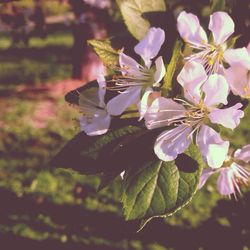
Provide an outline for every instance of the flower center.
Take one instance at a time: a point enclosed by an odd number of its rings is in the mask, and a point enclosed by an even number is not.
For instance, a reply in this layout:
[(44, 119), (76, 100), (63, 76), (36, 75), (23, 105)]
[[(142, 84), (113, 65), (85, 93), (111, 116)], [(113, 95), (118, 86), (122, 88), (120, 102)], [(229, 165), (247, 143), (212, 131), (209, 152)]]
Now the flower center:
[(112, 69), (116, 72), (117, 72), (109, 82), (114, 83), (116, 83), (112, 86), (109, 86), (108, 89), (118, 91), (124, 91), (129, 87), (143, 86), (142, 87), (152, 86), (154, 82), (154, 71), (151, 69), (149, 69), (140, 65), (137, 67), (131, 67), (127, 65), (122, 66), (124, 67), (116, 67)]
[(191, 47), (197, 50), (198, 50), (198, 52), (189, 56), (185, 58), (188, 60), (198, 60), (203, 64), (208, 75), (215, 73), (219, 71), (220, 65), (222, 65), (224, 58), (224, 50), (223, 46), (220, 45), (208, 44), (205, 43), (201, 45), (203, 46), (197, 46), (191, 45)]

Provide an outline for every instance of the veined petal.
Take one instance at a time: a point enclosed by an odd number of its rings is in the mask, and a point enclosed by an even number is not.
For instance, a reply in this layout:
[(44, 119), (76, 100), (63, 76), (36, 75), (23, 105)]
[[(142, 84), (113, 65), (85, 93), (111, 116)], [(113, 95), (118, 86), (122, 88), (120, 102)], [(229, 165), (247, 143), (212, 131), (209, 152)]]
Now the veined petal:
[(192, 139), (189, 135), (191, 132), (191, 128), (184, 125), (182, 125), (167, 131), (160, 134), (157, 139), (154, 146), (154, 151), (158, 158), (164, 161), (171, 161), (175, 159), (176, 159), (177, 155), (182, 153), (187, 149), (190, 144)]
[(166, 69), (162, 58), (161, 56), (157, 58), (155, 62), (156, 66), (156, 70), (154, 76), (155, 83), (159, 83), (165, 75), (166, 73)]
[(236, 150), (234, 154), (234, 158), (238, 160), (241, 160), (247, 163), (249, 163), (250, 161), (250, 144), (246, 145), (241, 149)]
[(79, 95), (79, 106), (82, 111), (86, 108), (90, 109), (88, 108), (95, 109), (99, 104), (99, 97), (98, 88), (94, 87), (92, 87), (82, 91)]
[(234, 193), (235, 193), (234, 185), (233, 181), (234, 177), (234, 173), (231, 168), (223, 168), (221, 169), (220, 170), (220, 174), (217, 181), (217, 186), (218, 190), (221, 195), (230, 195)]
[(227, 155), (229, 147), (229, 142), (227, 141), (223, 141), (220, 136), (216, 131), (209, 127), (205, 125), (202, 125), (198, 133), (197, 139), (197, 143), (203, 157), (211, 168), (217, 168), (221, 167)]
[(248, 69), (249, 71), (250, 69), (250, 56), (246, 48), (244, 46), (243, 48), (231, 49), (226, 50), (224, 53), (224, 57), (227, 63), (231, 64), (229, 65), (239, 64)]
[(124, 73), (132, 71), (130, 70), (132, 69), (133, 71), (139, 69), (140, 66), (134, 59), (127, 55), (122, 52), (119, 55), (119, 64), (122, 69), (123, 74)]
[(240, 119), (244, 117), (244, 112), (241, 110), (239, 109), (243, 106), (242, 105), (241, 103), (238, 103), (233, 106), (229, 108), (221, 109), (214, 109), (213, 112), (212, 110), (208, 116), (212, 123), (219, 124), (223, 125), (224, 127), (232, 129), (232, 130), (238, 126), (240, 122)]
[(151, 88), (147, 88), (139, 103), (138, 107), (140, 114), (140, 116), (139, 121), (143, 119), (149, 107), (148, 101), (149, 97), (153, 92), (153, 89)]
[(234, 95), (238, 95), (244, 98), (250, 98), (250, 77), (246, 68), (239, 64), (235, 64), (225, 70), (225, 76), (229, 84), (230, 88)]
[(210, 176), (216, 172), (211, 168), (205, 168), (207, 169), (203, 169), (200, 179), (198, 187), (198, 189), (201, 189), (203, 187)]
[(231, 17), (225, 12), (216, 12), (211, 15), (210, 16), (209, 29), (212, 33), (213, 35), (214, 43), (217, 45), (223, 44), (234, 31), (234, 23)]
[(100, 75), (97, 79), (97, 80), (99, 87), (98, 91), (99, 99), (99, 106), (101, 107), (105, 107), (105, 104), (104, 99), (106, 92), (106, 83), (105, 79), (103, 75)]
[(183, 68), (177, 77), (177, 80), (184, 89), (184, 93), (185, 97), (193, 103), (199, 104), (201, 97), (201, 93), (200, 88), (201, 86), (207, 78), (207, 75), (203, 66), (203, 65), (194, 61), (188, 61), (184, 66)]
[(202, 45), (208, 41), (207, 36), (204, 30), (201, 26), (199, 20), (197, 16), (190, 13), (188, 13), (184, 11), (182, 11), (179, 15), (177, 19), (177, 28), (181, 37), (183, 38), (183, 40), (192, 44), (198, 45)]
[(201, 89), (205, 94), (205, 96), (204, 103), (206, 107), (212, 107), (216, 106), (221, 103), (226, 104), (227, 104), (227, 98), (229, 91), (229, 87), (227, 82), (224, 76), (217, 74), (212, 74), (214, 75), (210, 75), (208, 79), (203, 85)]
[(110, 115), (117, 116), (122, 114), (130, 105), (135, 104), (139, 101), (141, 89), (140, 85), (139, 87), (130, 87), (125, 91), (113, 98), (107, 103), (107, 110)]
[(92, 136), (101, 135), (107, 132), (109, 128), (111, 120), (111, 118), (109, 115), (106, 115), (102, 116), (95, 116), (92, 118), (91, 119), (85, 116), (82, 116), (80, 119), (80, 127), (81, 131), (84, 131), (87, 135)]
[(152, 129), (160, 127), (169, 126), (169, 119), (181, 117), (183, 117), (184, 114), (186, 110), (182, 105), (178, 103), (173, 101), (172, 99), (162, 97), (158, 97), (160, 98), (155, 99), (150, 107), (144, 117), (146, 126), (148, 129)]
[(165, 31), (160, 28), (151, 27), (145, 37), (136, 45), (134, 49), (137, 54), (141, 56), (144, 61), (146, 66), (150, 68), (151, 60), (152, 59), (157, 56), (158, 52), (159, 52), (161, 47), (165, 40)]

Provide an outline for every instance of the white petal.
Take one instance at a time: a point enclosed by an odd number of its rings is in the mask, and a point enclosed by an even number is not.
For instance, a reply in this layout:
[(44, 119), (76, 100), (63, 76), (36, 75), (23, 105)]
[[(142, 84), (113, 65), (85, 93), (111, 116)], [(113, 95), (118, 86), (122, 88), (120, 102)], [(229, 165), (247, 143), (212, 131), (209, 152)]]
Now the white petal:
[(225, 70), (225, 76), (229, 84), (230, 88), (234, 95), (238, 95), (244, 98), (249, 98), (250, 96), (250, 77), (246, 68), (241, 66), (240, 64), (236, 64), (232, 66)]
[(105, 104), (104, 99), (106, 92), (106, 83), (105, 79), (103, 75), (100, 75), (97, 79), (97, 80), (99, 87), (98, 91), (99, 99), (99, 106), (101, 107), (105, 107)]
[(95, 107), (99, 105), (99, 97), (98, 88), (94, 87), (91, 87), (81, 92), (79, 96), (79, 105), (80, 109), (84, 111), (84, 109), (85, 107), (90, 108), (97, 108)]
[(183, 40), (193, 44), (201, 44), (207, 43), (207, 36), (204, 30), (201, 26), (199, 20), (197, 16), (190, 13), (188, 13), (184, 11), (182, 11), (179, 15), (177, 19), (177, 28), (181, 37), (183, 38)]
[(227, 63), (231, 64), (229, 65), (239, 64), (248, 69), (249, 71), (250, 69), (250, 56), (246, 48), (244, 47), (245, 48), (229, 49), (224, 52), (224, 57)]
[(233, 106), (229, 108), (221, 109), (216, 109), (211, 112), (210, 113), (208, 116), (212, 123), (223, 125), (224, 127), (229, 128), (233, 130), (234, 129), (239, 125), (240, 121), (240, 119), (244, 117), (244, 112), (241, 110), (239, 109), (243, 106), (242, 105), (241, 103), (238, 103)]
[(234, 154), (234, 158), (238, 160), (241, 160), (247, 163), (249, 163), (250, 161), (250, 144), (246, 145), (241, 149), (236, 150)]
[(155, 143), (154, 150), (155, 154), (159, 157), (158, 158), (164, 161), (171, 161), (175, 159), (176, 159), (177, 155), (182, 153), (187, 149), (191, 142), (191, 137), (190, 139), (189, 135), (191, 132), (191, 128), (186, 126), (182, 125), (171, 130), (164, 132), (158, 136), (158, 137)]
[(204, 102), (206, 107), (213, 107), (218, 105), (219, 104), (224, 103), (222, 104), (227, 104), (227, 98), (229, 91), (229, 87), (227, 82), (224, 76), (218, 74), (214, 74), (209, 76), (208, 80), (204, 83), (202, 87), (202, 91), (205, 93), (205, 97)]
[(177, 77), (177, 80), (184, 89), (184, 94), (187, 99), (194, 103), (199, 103), (199, 102), (201, 98), (201, 93), (200, 88), (201, 86), (207, 78), (207, 75), (203, 66), (203, 65), (194, 61), (188, 61), (184, 66), (183, 68)]
[(140, 66), (134, 59), (127, 55), (121, 52), (119, 55), (119, 64), (122, 69), (124, 69), (124, 72), (130, 71), (130, 69), (135, 69), (135, 70), (139, 69)]
[(125, 171), (124, 171), (120, 173), (120, 176), (123, 181), (125, 175)]
[(154, 76), (155, 83), (159, 83), (165, 75), (166, 74), (166, 70), (162, 57), (158, 57), (155, 62), (156, 66), (156, 70)]
[(225, 12), (215, 12), (210, 16), (209, 29), (212, 32), (214, 41), (216, 45), (223, 44), (234, 31), (234, 23), (230, 16)]
[(183, 117), (184, 114), (186, 110), (182, 105), (178, 103), (173, 101), (172, 99), (162, 97), (158, 97), (160, 98), (155, 99), (145, 115), (144, 119), (145, 119), (146, 126), (148, 129), (152, 129), (169, 125), (169, 119), (181, 117)]
[(223, 168), (220, 170), (220, 174), (217, 181), (217, 187), (221, 195), (230, 195), (234, 193), (235, 193), (234, 184), (233, 182), (234, 174), (231, 168)]
[(140, 114), (140, 116), (139, 121), (143, 119), (149, 107), (148, 102), (149, 97), (153, 92), (152, 88), (147, 88), (139, 103), (138, 107)]
[(124, 92), (123, 92), (110, 100), (107, 104), (107, 110), (110, 115), (117, 116), (122, 114), (130, 105), (135, 104), (139, 101), (141, 89), (141, 87), (130, 87)]
[(227, 141), (223, 141), (220, 136), (216, 131), (209, 127), (205, 125), (203, 125), (198, 133), (197, 139), (197, 143), (201, 152), (202, 155), (205, 160), (211, 168), (217, 168), (221, 167), (227, 155), (229, 147), (229, 142)]
[(158, 52), (159, 52), (161, 47), (165, 40), (165, 31), (160, 28), (151, 27), (145, 37), (136, 45), (134, 49), (137, 54), (141, 56), (145, 63), (145, 65), (149, 67), (151, 60), (152, 59), (157, 56)]
[(207, 168), (203, 170), (201, 175), (198, 187), (198, 189), (201, 189), (205, 184), (207, 180), (211, 175), (215, 173), (213, 169), (211, 168)]
[(91, 120), (85, 116), (82, 116), (80, 119), (80, 127), (81, 131), (84, 131), (87, 135), (92, 136), (101, 135), (107, 132), (109, 128), (111, 120), (110, 116), (108, 115), (104, 116), (96, 116), (91, 119), (93, 120)]

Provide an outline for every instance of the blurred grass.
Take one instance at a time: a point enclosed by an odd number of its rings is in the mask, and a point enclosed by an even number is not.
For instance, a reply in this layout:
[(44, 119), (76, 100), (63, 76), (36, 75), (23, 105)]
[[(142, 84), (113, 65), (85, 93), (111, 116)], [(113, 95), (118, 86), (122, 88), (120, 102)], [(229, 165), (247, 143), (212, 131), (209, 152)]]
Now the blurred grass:
[(52, 34), (49, 34), (45, 40), (35, 37), (31, 37), (29, 47), (13, 48), (11, 46), (11, 40), (9, 36), (5, 35), (0, 37), (0, 61), (1, 65), (0, 72), (0, 84), (1, 88), (6, 87), (10, 88), (19, 84), (26, 84), (33, 85), (38, 83), (49, 82), (70, 78), (72, 69), (70, 52), (73, 41), (70, 31), (66, 32), (59, 31)]

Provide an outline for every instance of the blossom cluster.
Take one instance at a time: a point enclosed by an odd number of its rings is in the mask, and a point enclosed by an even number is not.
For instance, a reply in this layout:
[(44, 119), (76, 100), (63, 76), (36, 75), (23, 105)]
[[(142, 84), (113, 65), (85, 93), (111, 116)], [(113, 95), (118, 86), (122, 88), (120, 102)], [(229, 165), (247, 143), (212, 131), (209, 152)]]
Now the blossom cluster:
[(210, 40), (200, 24), (199, 19), (193, 14), (182, 11), (177, 18), (177, 28), (181, 37), (191, 52), (183, 58), (183, 66), (176, 79), (182, 90), (182, 95), (171, 98), (162, 95), (161, 89), (166, 70), (163, 57), (158, 54), (165, 40), (165, 33), (161, 28), (151, 27), (145, 37), (134, 47), (134, 52), (142, 58), (142, 64), (125, 54), (123, 50), (119, 52), (119, 65), (114, 69), (117, 73), (113, 79), (114, 85), (109, 88), (119, 93), (105, 104), (104, 100), (107, 84), (103, 75), (98, 80), (99, 90), (95, 92), (84, 92), (80, 94), (79, 105), (83, 115), (80, 119), (81, 130), (91, 136), (105, 134), (108, 130), (113, 116), (120, 116), (132, 105), (136, 105), (139, 113), (139, 121), (144, 119), (146, 128), (150, 130), (162, 127), (166, 130), (157, 136), (154, 146), (154, 152), (161, 161), (173, 161), (188, 148), (192, 141), (197, 145), (203, 158), (207, 165), (202, 174), (199, 187), (203, 186), (209, 176), (215, 173), (219, 173), (217, 184), (219, 192), (223, 195), (228, 195), (240, 193), (240, 184), (248, 181), (250, 174), (247, 169), (247, 165), (250, 161), (250, 144), (245, 146), (241, 149), (236, 150), (233, 155), (229, 157), (230, 147), (230, 142), (222, 137), (216, 128), (220, 126), (233, 130), (237, 127), (244, 116), (243, 106), (240, 102), (230, 106), (227, 101), (230, 92), (243, 98), (250, 98), (250, 42), (247, 48), (233, 48), (229, 46), (230, 37), (234, 31), (234, 22), (226, 12), (216, 12), (211, 15), (208, 28), (211, 33)]

